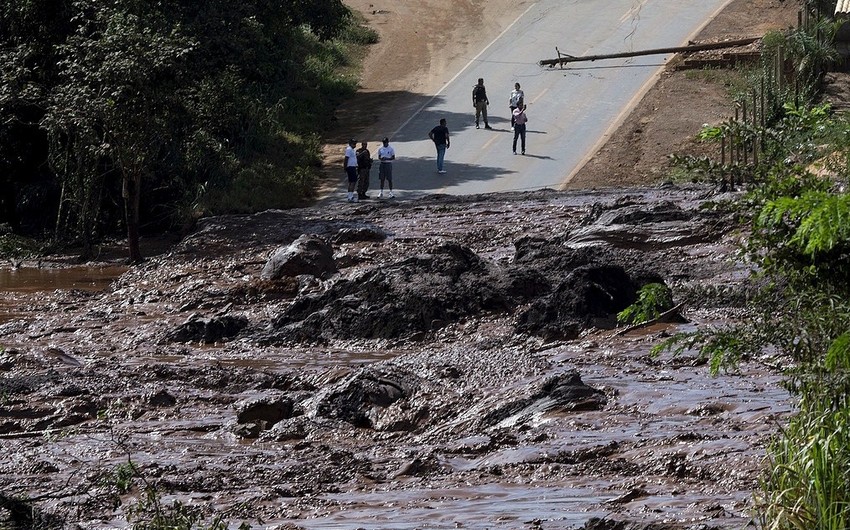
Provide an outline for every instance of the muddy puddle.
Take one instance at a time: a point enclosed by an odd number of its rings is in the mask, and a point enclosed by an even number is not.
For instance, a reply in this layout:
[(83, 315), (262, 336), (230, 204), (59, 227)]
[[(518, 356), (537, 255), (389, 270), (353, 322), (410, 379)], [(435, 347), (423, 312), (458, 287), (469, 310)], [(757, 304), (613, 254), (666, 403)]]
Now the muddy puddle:
[[(355, 528), (391, 528), (401, 530), (475, 528), (579, 528), (589, 517), (604, 517), (608, 511), (588, 509), (588, 503), (598, 504), (606, 500), (597, 493), (604, 490), (604, 485), (580, 487), (554, 484), (541, 484), (535, 487), (505, 483), (495, 483), (474, 488), (430, 489), (417, 489), (389, 495), (383, 492), (350, 494), (326, 497), (329, 501), (339, 505), (339, 511), (322, 517), (306, 518), (298, 523), (304, 528), (319, 529), (349, 530)], [(483, 522), (481, 514), (488, 514)]]
[(61, 290), (79, 290), (93, 292), (103, 291), (115, 280), (128, 269), (123, 266), (110, 266), (84, 267), (44, 268), (31, 267), (11, 268), (0, 268), (0, 323), (26, 316), (20, 308), (34, 298), (39, 298), (39, 293)]
[(29, 292), (48, 291), (58, 289), (77, 289), (89, 291), (102, 291), (128, 269), (124, 266), (105, 266), (101, 267), (29, 268), (0, 268), (0, 292)]

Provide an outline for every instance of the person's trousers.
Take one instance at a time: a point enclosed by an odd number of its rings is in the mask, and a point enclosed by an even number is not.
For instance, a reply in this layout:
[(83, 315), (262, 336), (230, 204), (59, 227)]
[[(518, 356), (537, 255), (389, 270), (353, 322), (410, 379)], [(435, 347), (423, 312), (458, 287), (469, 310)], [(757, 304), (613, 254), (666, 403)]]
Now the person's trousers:
[(517, 139), (520, 138), (521, 140), (521, 150), (524, 155), (526, 148), (526, 124), (515, 124), (514, 129), (513, 148), (513, 152), (516, 153), (517, 149)]
[(356, 183), (358, 179), (358, 168), (355, 166), (346, 166), (345, 169), (346, 174), (349, 186), (349, 191), (353, 191)]
[(365, 198), (366, 192), (369, 188), (370, 172), (370, 168), (358, 168), (358, 173), (357, 186), (356, 190), (360, 199)]
[(476, 115), (476, 126), (480, 125), (479, 124), (479, 118), (482, 117), (486, 127), (488, 124), (487, 109), (487, 105), (485, 101), (479, 101), (475, 103)]
[(380, 187), (382, 191), (384, 189), (385, 181), (391, 191), (393, 188), (392, 163), (381, 161), (379, 168), (379, 173)]
[(446, 145), (445, 144), (441, 145), (436, 145), (437, 155), (437, 167), (438, 171), (442, 171), (444, 166), (444, 161), (446, 150)]

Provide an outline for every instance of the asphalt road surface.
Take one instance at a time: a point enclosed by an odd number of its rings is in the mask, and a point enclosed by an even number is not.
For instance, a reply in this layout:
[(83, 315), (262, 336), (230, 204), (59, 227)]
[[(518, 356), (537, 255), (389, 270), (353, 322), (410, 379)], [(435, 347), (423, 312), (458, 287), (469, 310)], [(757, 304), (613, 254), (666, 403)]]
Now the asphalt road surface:
[[(412, 197), (429, 193), (468, 194), (561, 187), (591, 156), (656, 79), (669, 56), (656, 55), (631, 58), (569, 63), (563, 69), (539, 66), (538, 60), (557, 58), (556, 46), (563, 55), (584, 56), (685, 45), (730, 0), (541, 0), (533, 3), (498, 37), (431, 98), (424, 98), (408, 119), (390, 138), (398, 156), (393, 175), (399, 197)], [(526, 155), (512, 155), (513, 133), (510, 129), (509, 93), (519, 81), (526, 96), (528, 123)], [(442, 117), (447, 120), (452, 142), (446, 154), (445, 174), (437, 174), (435, 148), (427, 135)], [(484, 78), (489, 100), (489, 123), (493, 130), (476, 129), (471, 92), (479, 77)], [(451, 42), (435, 45), (452, 54)], [(376, 168), (372, 179), (378, 181)], [(379, 145), (372, 145), (373, 154)]]

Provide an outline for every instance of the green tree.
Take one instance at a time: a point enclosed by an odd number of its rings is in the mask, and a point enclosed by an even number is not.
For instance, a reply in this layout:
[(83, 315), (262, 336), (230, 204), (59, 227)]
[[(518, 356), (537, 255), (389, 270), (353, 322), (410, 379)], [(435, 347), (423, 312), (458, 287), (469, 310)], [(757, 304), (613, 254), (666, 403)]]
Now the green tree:
[[(127, 231), (131, 261), (142, 259), (138, 243), (142, 226), (167, 226), (187, 216), (187, 205), (201, 213), (224, 213), (285, 206), (310, 193), (312, 180), (320, 163), (319, 134), (332, 118), (334, 108), (356, 89), (356, 78), (345, 74), (348, 47), (333, 39), (344, 35), (354, 21), (340, 0), (248, 0), (244, 2), (171, 0), (152, 3), (139, 0), (70, 0), (56, 4), (41, 0), (0, 0), (0, 166), (7, 181), (0, 221), (13, 219), (26, 203), (34, 206), (28, 222), (46, 228), (46, 219), (55, 218), (55, 237), (77, 239), (88, 251), (96, 238), (121, 226)], [(26, 188), (38, 179), (42, 192)]]

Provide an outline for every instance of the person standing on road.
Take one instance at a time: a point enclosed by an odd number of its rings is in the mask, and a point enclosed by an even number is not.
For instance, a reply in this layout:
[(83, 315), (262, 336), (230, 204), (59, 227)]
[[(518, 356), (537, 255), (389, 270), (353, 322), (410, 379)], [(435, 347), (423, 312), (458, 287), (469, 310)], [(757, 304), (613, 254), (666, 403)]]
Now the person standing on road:
[(483, 78), (479, 78), (477, 84), (473, 87), (472, 95), (473, 105), (476, 111), (476, 116), (475, 120), (476, 124), (476, 129), (479, 129), (479, 120), (483, 115), (483, 118), (485, 129), (491, 129), (488, 123), (487, 110), (487, 106), (489, 105), (489, 101), (487, 97)]
[(429, 133), (429, 138), (434, 142), (437, 153), (437, 169), (439, 174), (445, 174), (444, 165), (444, 159), (446, 150), (450, 147), (450, 135), (447, 126), (446, 118), (442, 118), (437, 126), (434, 127)]
[(395, 160), (395, 152), (393, 147), (389, 145), (389, 140), (386, 136), (382, 141), (383, 145), (378, 150), (377, 154), (380, 161), (379, 169), (380, 191), (378, 197), (383, 198), (384, 194), (385, 180), (388, 185), (389, 192), (388, 194), (389, 198), (394, 198), (393, 185), (393, 176), (392, 174), (393, 162), (391, 161)]
[(518, 107), (514, 109), (512, 113), (514, 124), (513, 153), (515, 156), (517, 153), (517, 138), (521, 139), (521, 154), (526, 155), (526, 125), (528, 120), (525, 113), (526, 107), (521, 98), (518, 102)]
[(361, 200), (370, 198), (365, 193), (368, 190), (370, 182), (370, 174), (373, 161), (372, 162), (371, 154), (367, 147), (369, 145), (365, 141), (361, 143), (361, 148), (356, 151), (358, 172), (357, 191), (358, 199)]
[(514, 120), (513, 113), (515, 109), (519, 106), (519, 102), (524, 101), (524, 93), (521, 89), (518, 81), (514, 86), (514, 90), (511, 91), (509, 99), (509, 105), (511, 113), (511, 129), (513, 132), (515, 123)]
[(344, 170), (347, 176), (348, 188), (348, 202), (357, 202), (358, 200), (355, 193), (355, 189), (358, 178), (358, 168), (357, 157), (355, 149), (356, 143), (356, 139), (350, 139), (345, 150), (344, 165)]

